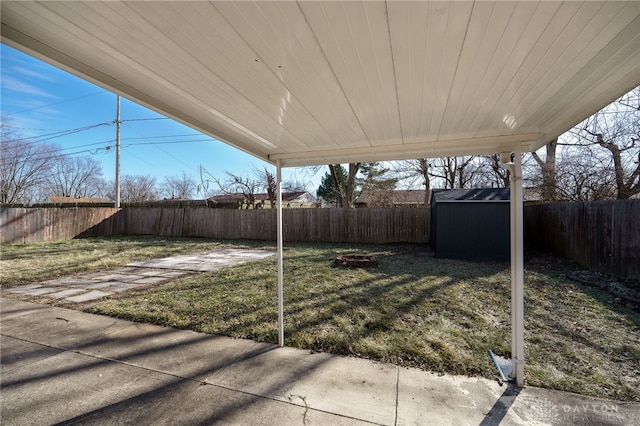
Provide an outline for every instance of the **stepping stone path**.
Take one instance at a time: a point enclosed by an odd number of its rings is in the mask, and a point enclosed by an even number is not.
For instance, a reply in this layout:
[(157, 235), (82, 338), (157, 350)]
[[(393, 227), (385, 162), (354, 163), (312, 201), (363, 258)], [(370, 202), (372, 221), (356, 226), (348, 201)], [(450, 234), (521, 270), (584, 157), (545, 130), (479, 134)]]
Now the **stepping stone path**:
[(44, 297), (78, 303), (94, 301), (110, 295), (128, 290), (145, 287), (170, 281), (194, 273), (211, 271), (273, 256), (276, 252), (264, 250), (232, 249), (214, 251), (164, 258), (132, 263), (110, 270), (80, 274), (2, 290), (2, 293), (9, 293)]

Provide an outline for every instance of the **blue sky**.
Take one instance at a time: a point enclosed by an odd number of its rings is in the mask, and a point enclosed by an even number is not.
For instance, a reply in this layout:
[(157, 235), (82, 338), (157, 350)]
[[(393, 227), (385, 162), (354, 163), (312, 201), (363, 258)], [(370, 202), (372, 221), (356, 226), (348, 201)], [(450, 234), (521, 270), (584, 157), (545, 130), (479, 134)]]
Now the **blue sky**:
[[(113, 180), (115, 176), (115, 143), (116, 95), (88, 82), (3, 44), (0, 44), (1, 66), (1, 112), (24, 138), (60, 145), (64, 153), (80, 156), (91, 156), (102, 163), (104, 179)], [(200, 165), (215, 176), (223, 178), (225, 170), (237, 174), (250, 173), (253, 167), (262, 168), (269, 164), (121, 97), (121, 175), (153, 175), (159, 183), (165, 176), (180, 176), (185, 172), (198, 182)], [(283, 169), (283, 180), (295, 179), (310, 182), (309, 189), (314, 195), (324, 169), (312, 176), (304, 169)], [(83, 129), (67, 134), (63, 131)]]

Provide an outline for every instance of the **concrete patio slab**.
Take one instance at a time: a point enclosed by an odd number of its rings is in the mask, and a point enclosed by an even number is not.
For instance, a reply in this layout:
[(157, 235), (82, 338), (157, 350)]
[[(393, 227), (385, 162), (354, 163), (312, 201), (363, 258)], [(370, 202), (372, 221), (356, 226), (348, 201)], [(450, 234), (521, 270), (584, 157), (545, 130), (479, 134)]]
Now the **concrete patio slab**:
[[(279, 348), (274, 351), (269, 351), (236, 363), (206, 378), (206, 382), (219, 384), (246, 392), (293, 403), (324, 411), (329, 411), (348, 417), (360, 419), (378, 424), (393, 424), (395, 414), (397, 370), (395, 366), (365, 360), (337, 357), (321, 353), (312, 353), (290, 348)], [(256, 376), (265, 379), (257, 381)]]
[(80, 303), (97, 300), (102, 298), (111, 294), (110, 292), (106, 292), (98, 290), (93, 290), (86, 293), (80, 294), (75, 296), (67, 297), (66, 300), (73, 302)]
[(99, 282), (129, 282), (140, 278), (132, 272), (128, 273), (124, 270), (123, 273), (107, 273), (101, 276), (98, 276), (92, 279)]
[(247, 359), (277, 348), (275, 345), (254, 342), (249, 340), (237, 339), (179, 330), (147, 324), (137, 323), (109, 334), (109, 338), (83, 347), (83, 353), (135, 364), (142, 367), (200, 381), (220, 370), (242, 359)]
[(64, 286), (69, 287), (84, 286), (90, 284), (94, 282), (88, 277), (82, 275), (80, 276), (64, 277), (56, 279), (50, 280), (45, 281), (38, 284), (45, 286)]
[[(106, 271), (93, 272), (67, 277), (63, 277), (32, 284), (2, 289), (2, 293), (10, 293), (34, 297), (43, 297), (75, 303), (90, 303), (119, 292), (160, 284), (194, 273), (211, 271), (273, 256), (276, 252), (264, 250), (234, 249), (218, 250), (133, 263)], [(81, 289), (84, 291), (71, 291), (71, 289)]]
[(316, 424), (347, 425), (376, 424), (403, 425), (582, 425), (603, 424), (615, 426), (640, 424), (640, 404), (604, 400), (537, 388), (514, 389), (486, 379), (442, 375), (354, 358), (349, 358), (248, 341), (119, 320), (91, 314), (11, 299), (1, 298), (0, 302), (1, 334), (0, 424), (52, 424), (58, 422), (92, 424)]
[(172, 376), (84, 355), (73, 352), (65, 351), (30, 364), (27, 368), (13, 369), (3, 374), (0, 400), (2, 407), (2, 424), (52, 424), (65, 421), (84, 414), (95, 411), (168, 385), (180, 380)]
[(627, 403), (583, 396), (576, 394), (532, 387), (527, 387), (520, 392), (510, 408), (507, 418), (517, 417), (522, 419), (528, 424), (577, 425), (592, 426), (590, 425), (640, 425), (640, 403)]
[(206, 272), (247, 262), (247, 261), (264, 259), (275, 255), (275, 251), (263, 250), (237, 249), (225, 249), (214, 251), (156, 259), (140, 262), (129, 263), (127, 266), (192, 271), (199, 272)]
[(87, 285), (85, 289), (100, 289), (107, 292), (116, 292), (129, 290), (138, 287), (137, 285), (125, 282), (117, 281), (110, 281), (106, 282), (98, 282)]
[(47, 297), (49, 297), (55, 299), (61, 299), (81, 293), (85, 292), (86, 290), (78, 288), (74, 288), (76, 289), (71, 289), (59, 290), (53, 293), (48, 294)]
[[(398, 379), (396, 366), (361, 359), (338, 357), (331, 357), (326, 362), (320, 363), (310, 372), (297, 378), (279, 399), (285, 397), (294, 402), (298, 399), (304, 398), (304, 402), (308, 407), (324, 411), (330, 411), (347, 417), (360, 419), (378, 424), (394, 424), (396, 416), (397, 383)], [(303, 352), (302, 355), (309, 355)]]
[(140, 278), (135, 280), (135, 284), (137, 285), (146, 284), (157, 284), (168, 280), (168, 277), (143, 277), (145, 278)]
[(2, 297), (0, 307), (2, 325), (0, 330), (3, 335), (41, 344), (51, 347), (69, 350), (77, 350), (90, 343), (94, 344), (108, 339), (109, 334), (130, 326), (131, 322), (103, 316), (90, 314), (72, 310), (3, 298)]
[(455, 425), (477, 425), (484, 424), (488, 421), (495, 422), (490, 424), (524, 425), (524, 423), (512, 418), (507, 419), (501, 418), (497, 415), (487, 419), (487, 415), (506, 388), (506, 385), (501, 386), (496, 382), (483, 379), (454, 376), (445, 376), (427, 372), (417, 372), (413, 369), (401, 368), (399, 372), (398, 401), (398, 425), (432, 425), (437, 426), (441, 424), (440, 420), (447, 417)]
[(8, 293), (11, 293), (29, 295), (33, 296), (42, 295), (59, 291), (59, 288), (49, 287), (43, 287), (36, 285), (32, 285), (28, 286), (24, 286), (11, 288), (4, 290)]
[(11, 370), (25, 367), (31, 364), (59, 353), (63, 352), (63, 349), (54, 348), (37, 344), (22, 340), (0, 335), (0, 371), (3, 374)]

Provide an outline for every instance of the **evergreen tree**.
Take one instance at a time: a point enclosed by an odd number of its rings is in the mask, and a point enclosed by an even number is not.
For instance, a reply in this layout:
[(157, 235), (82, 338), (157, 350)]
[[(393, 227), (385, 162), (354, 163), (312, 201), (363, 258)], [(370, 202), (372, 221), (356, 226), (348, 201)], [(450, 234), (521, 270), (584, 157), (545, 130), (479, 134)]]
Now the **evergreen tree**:
[[(322, 178), (321, 183), (318, 189), (316, 194), (317, 198), (321, 199), (335, 207), (341, 207), (341, 199), (339, 190), (336, 190), (333, 179), (332, 178), (330, 172), (326, 172)], [(340, 164), (341, 171), (343, 175), (346, 175), (347, 171)]]
[(369, 207), (393, 207), (393, 192), (395, 189), (398, 181), (398, 177), (389, 176), (390, 169), (384, 167), (378, 162), (371, 162), (369, 163), (362, 163), (360, 170), (364, 178), (360, 181), (361, 193), (367, 193), (370, 199)]

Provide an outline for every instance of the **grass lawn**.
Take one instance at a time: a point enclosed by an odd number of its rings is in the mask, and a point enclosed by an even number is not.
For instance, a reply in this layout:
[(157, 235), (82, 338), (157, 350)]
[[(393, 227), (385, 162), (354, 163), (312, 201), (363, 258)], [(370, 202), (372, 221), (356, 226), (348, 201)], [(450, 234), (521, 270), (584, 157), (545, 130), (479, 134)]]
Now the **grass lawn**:
[[(367, 246), (285, 243), (285, 345), (372, 359), (439, 372), (496, 378), (498, 374), (487, 354), (487, 348), (503, 355), (510, 354), (510, 276), (508, 263), (468, 262), (432, 258), (422, 247), (405, 245)], [(625, 302), (596, 286), (587, 285), (569, 278), (579, 267), (554, 257), (531, 257), (525, 263), (525, 316), (526, 376), (527, 384), (626, 401), (640, 401), (640, 314), (638, 306), (625, 306)], [(89, 308), (92, 312), (198, 331), (277, 343), (276, 261), (272, 258), (214, 272), (195, 275), (141, 292), (102, 301)], [(161, 246), (170, 251), (175, 244), (188, 246), (185, 250), (196, 251), (232, 244), (202, 240), (163, 240), (126, 238), (122, 239), (80, 240), (62, 243), (70, 252), (77, 243), (80, 252), (91, 252), (92, 243), (103, 255), (133, 250), (138, 240), (142, 248)], [(331, 260), (337, 255), (351, 252), (374, 254), (379, 262), (378, 269), (345, 269), (331, 267)], [(57, 251), (54, 244), (37, 244), (9, 250), (14, 257), (6, 259), (4, 246), (1, 263), (3, 274), (25, 253), (46, 257), (38, 253)], [(616, 284), (635, 297), (640, 296), (638, 282)], [(61, 273), (75, 272), (64, 264), (54, 268)], [(159, 256), (150, 252), (144, 256)], [(242, 243), (257, 246), (261, 243)]]

